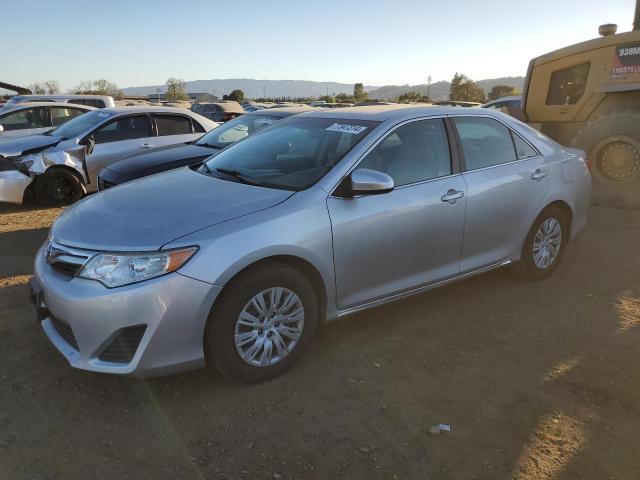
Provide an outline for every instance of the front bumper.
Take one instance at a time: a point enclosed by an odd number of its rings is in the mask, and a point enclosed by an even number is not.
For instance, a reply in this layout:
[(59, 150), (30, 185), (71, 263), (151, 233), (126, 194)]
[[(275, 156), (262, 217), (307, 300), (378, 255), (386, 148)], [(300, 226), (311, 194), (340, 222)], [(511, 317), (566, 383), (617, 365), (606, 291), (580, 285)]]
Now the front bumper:
[(33, 179), (17, 170), (9, 170), (7, 171), (0, 171), (0, 202), (8, 202), (21, 204), (23, 201), (25, 191)]
[[(221, 289), (216, 286), (175, 273), (127, 286), (110, 289), (95, 281), (73, 278), (56, 271), (46, 262), (41, 248), (36, 257), (33, 277), (30, 283), (39, 319), (48, 338), (66, 359), (72, 367), (98, 372), (142, 376), (156, 376), (174, 373), (204, 366), (203, 336), (206, 323), (210, 310)], [(107, 361), (100, 358), (113, 343), (119, 333), (127, 329), (142, 326), (146, 327), (131, 359), (127, 363)]]

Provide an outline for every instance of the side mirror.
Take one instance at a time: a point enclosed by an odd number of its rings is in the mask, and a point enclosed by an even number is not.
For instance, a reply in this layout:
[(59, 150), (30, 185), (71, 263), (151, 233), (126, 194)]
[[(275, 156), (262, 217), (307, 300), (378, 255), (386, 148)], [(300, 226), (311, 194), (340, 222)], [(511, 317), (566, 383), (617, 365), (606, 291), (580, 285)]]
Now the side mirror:
[(364, 168), (354, 170), (349, 177), (351, 182), (350, 189), (353, 196), (359, 194), (366, 195), (386, 193), (394, 189), (395, 185), (393, 178), (387, 174), (379, 171)]
[(95, 145), (95, 139), (93, 135), (89, 135), (91, 136), (86, 137), (80, 144), (85, 146), (85, 151), (87, 155), (89, 155), (93, 152)]

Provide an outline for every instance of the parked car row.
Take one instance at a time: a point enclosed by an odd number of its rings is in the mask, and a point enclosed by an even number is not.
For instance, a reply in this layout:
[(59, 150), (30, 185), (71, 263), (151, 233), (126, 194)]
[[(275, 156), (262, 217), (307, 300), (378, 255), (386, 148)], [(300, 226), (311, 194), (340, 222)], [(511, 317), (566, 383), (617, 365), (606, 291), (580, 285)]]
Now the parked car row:
[(22, 103), (15, 103), (0, 110), (0, 141), (7, 139), (20, 137), (43, 133), (54, 128), (59, 126), (76, 117), (94, 109), (93, 107), (86, 106), (75, 104), (71, 104), (40, 102), (26, 102)]
[(226, 147), (288, 116), (312, 110), (308, 107), (295, 107), (251, 112), (228, 121), (194, 141), (190, 142), (170, 145), (155, 149), (150, 152), (127, 158), (106, 166), (99, 174), (97, 184), (100, 191), (128, 181), (175, 168), (200, 164), (205, 159), (216, 155)]
[[(106, 189), (66, 209), (54, 223), (47, 241), (38, 252), (30, 285), (39, 320), (48, 338), (74, 368), (107, 373), (148, 376), (178, 372), (211, 364), (230, 378), (251, 383), (276, 377), (295, 363), (312, 341), (320, 323), (507, 265), (522, 277), (539, 280), (553, 273), (567, 244), (585, 226), (591, 180), (582, 151), (565, 148), (517, 120), (491, 109), (385, 105), (342, 109), (311, 109), (301, 113), (279, 109), (248, 113), (210, 131), (192, 144), (158, 149), (158, 164), (171, 165), (172, 159), (190, 165), (135, 180), (116, 178), (117, 187)], [(58, 163), (89, 182), (97, 168), (86, 151), (98, 148), (103, 128), (113, 144), (130, 140), (116, 137), (122, 129), (137, 136), (139, 130), (156, 134), (143, 141), (157, 143), (166, 111), (138, 111), (122, 114), (118, 109), (90, 112), (65, 124), (71, 132), (56, 140), (67, 160)], [(139, 163), (131, 177), (145, 170), (145, 160), (131, 160)], [(189, 123), (204, 125), (193, 112)], [(48, 154), (31, 163), (43, 165)], [(112, 117), (92, 123), (102, 113)], [(17, 164), (32, 162), (26, 156)]]
[(0, 142), (0, 201), (22, 203), (26, 189), (31, 186), (36, 199), (42, 204), (51, 205), (72, 203), (84, 195), (97, 190), (97, 174), (106, 166), (123, 159), (161, 146), (195, 140), (219, 124), (188, 110), (165, 107), (117, 107), (90, 111), (42, 134), (23, 137), (8, 141)]

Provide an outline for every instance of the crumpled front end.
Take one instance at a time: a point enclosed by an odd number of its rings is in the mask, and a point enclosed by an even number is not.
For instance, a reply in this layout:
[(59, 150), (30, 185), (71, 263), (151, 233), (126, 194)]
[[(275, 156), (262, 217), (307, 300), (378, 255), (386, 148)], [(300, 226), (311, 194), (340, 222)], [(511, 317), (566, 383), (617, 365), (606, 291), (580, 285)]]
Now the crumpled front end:
[(23, 200), (26, 189), (33, 180), (29, 175), (26, 168), (22, 168), (15, 162), (11, 159), (7, 158), (0, 158), (0, 202), (16, 203), (21, 204)]
[(75, 147), (62, 150), (46, 150), (23, 158), (22, 162), (27, 165), (30, 173), (37, 175), (42, 174), (50, 167), (54, 165), (64, 165), (72, 168), (82, 175), (85, 182), (87, 182), (87, 178), (84, 166), (85, 147), (81, 146), (75, 146)]

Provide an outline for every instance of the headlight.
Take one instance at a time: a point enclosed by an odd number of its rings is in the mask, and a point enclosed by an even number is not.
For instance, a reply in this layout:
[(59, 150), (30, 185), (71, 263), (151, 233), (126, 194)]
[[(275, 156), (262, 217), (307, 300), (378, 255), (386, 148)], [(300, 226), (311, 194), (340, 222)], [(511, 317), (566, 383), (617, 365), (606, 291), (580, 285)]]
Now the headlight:
[(197, 250), (197, 247), (191, 247), (186, 249), (127, 254), (119, 253), (104, 253), (94, 256), (82, 269), (77, 277), (95, 280), (110, 288), (131, 284), (157, 277), (175, 271), (187, 262)]

